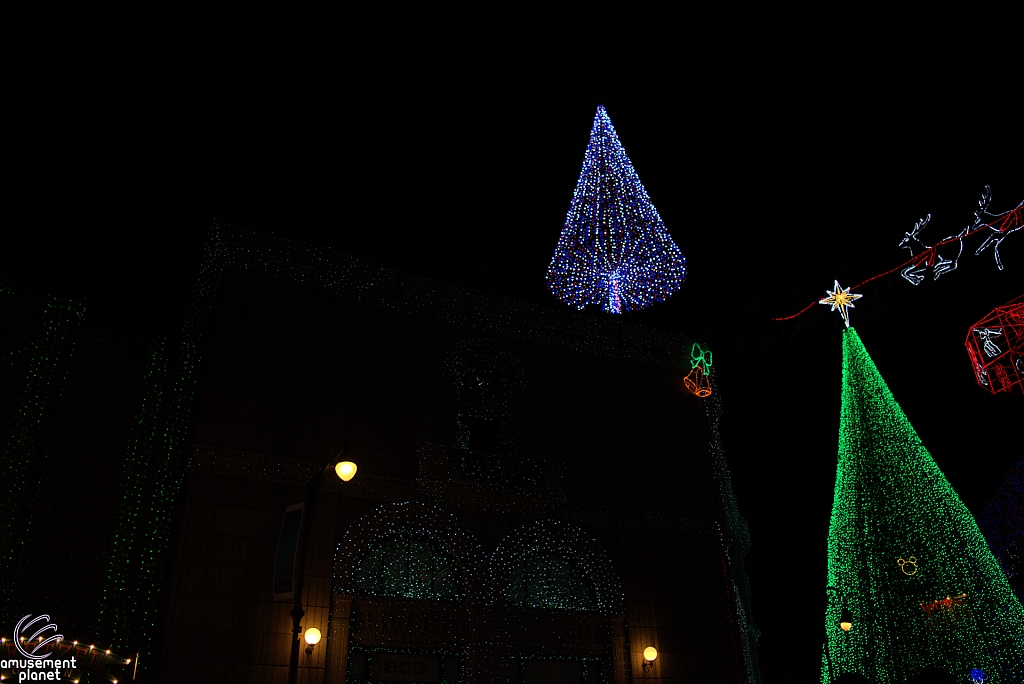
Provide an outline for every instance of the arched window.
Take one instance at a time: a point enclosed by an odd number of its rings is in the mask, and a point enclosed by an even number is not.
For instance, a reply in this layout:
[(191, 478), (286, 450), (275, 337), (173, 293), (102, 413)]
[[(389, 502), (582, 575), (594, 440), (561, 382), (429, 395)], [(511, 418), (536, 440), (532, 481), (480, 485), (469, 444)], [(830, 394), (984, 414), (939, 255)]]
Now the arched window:
[(399, 534), (386, 537), (374, 543), (356, 570), (355, 585), (356, 589), (378, 596), (441, 600), (461, 599), (462, 595), (457, 570), (451, 559), (433, 541), (410, 534)]
[(509, 350), (485, 340), (470, 340), (461, 341), (449, 354), (447, 361), (447, 372), (454, 383), (456, 416), (456, 450), (460, 452), (464, 468), (470, 476), (485, 479), (502, 479), (492, 459), (466, 457), (470, 453), (493, 456), (514, 454), (517, 450), (516, 437), (517, 406), (525, 387), (525, 376), (521, 363)]
[(593, 611), (598, 609), (597, 595), (593, 584), (587, 576), (583, 568), (576, 560), (559, 553), (537, 553), (529, 556), (512, 571), (508, 597), (513, 606)]

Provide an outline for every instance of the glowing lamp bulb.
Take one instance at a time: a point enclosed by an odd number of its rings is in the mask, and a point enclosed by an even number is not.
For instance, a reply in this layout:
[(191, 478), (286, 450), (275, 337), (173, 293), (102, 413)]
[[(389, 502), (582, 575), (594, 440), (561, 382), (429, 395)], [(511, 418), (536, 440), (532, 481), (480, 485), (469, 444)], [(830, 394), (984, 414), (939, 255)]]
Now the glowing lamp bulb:
[(339, 478), (346, 482), (350, 481), (354, 476), (356, 474), (357, 468), (356, 464), (350, 461), (342, 461), (337, 464), (335, 468), (337, 474)]
[(305, 631), (304, 638), (305, 642), (310, 646), (315, 645), (321, 640), (321, 632), (316, 628), (310, 628)]
[(109, 650), (110, 649), (106, 650), (106, 654), (108, 654), (108, 655), (112, 652)]
[(649, 646), (644, 649), (643, 654), (644, 659), (648, 662), (652, 662), (656, 659), (658, 655), (658, 651), (655, 647)]
[(839, 623), (841, 628), (844, 632), (849, 632), (852, 627), (853, 616), (852, 615), (848, 608), (843, 608), (841, 614)]

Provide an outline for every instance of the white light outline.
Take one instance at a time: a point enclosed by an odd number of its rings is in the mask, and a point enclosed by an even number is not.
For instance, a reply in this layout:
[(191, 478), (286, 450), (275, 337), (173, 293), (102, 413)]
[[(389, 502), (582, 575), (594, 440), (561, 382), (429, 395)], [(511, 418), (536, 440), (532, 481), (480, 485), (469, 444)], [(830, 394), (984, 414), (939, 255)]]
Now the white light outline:
[(984, 343), (982, 347), (984, 352), (990, 359), (1000, 355), (1003, 353), (999, 346), (992, 341), (992, 338), (1002, 336), (1002, 327), (998, 328), (974, 328), (973, 330)]
[[(1004, 231), (994, 225), (995, 221), (989, 222), (989, 228), (995, 233), (989, 235), (986, 239), (975, 251), (975, 256), (979, 254), (990, 246), (993, 246), (993, 251), (997, 267), (1000, 271), (1004, 269), (999, 252), (999, 246), (1009, 235), (1021, 229), (1024, 225), (1022, 224)], [(1015, 208), (999, 214), (993, 214), (988, 211), (992, 195), (990, 186), (986, 185), (979, 203), (979, 208), (975, 213), (975, 226), (981, 226), (983, 216), (999, 219), (1015, 212), (1021, 211), (1024, 206), (1024, 202), (1019, 203)]]
[(856, 307), (852, 302), (864, 296), (862, 294), (850, 294), (851, 286), (843, 290), (836, 279), (834, 282), (834, 291), (825, 290), (829, 296), (820, 300), (819, 304), (831, 305), (831, 311), (835, 311), (838, 308), (847, 328), (851, 327), (847, 309)]
[[(24, 622), (33, 616), (29, 614), (20, 619), (16, 626), (13, 640), (18, 651), (27, 658), (39, 660), (48, 658), (53, 655), (53, 650), (44, 655), (35, 655), (36, 652), (45, 645), (51, 642), (63, 639), (63, 634), (55, 634), (46, 639), (39, 642), (30, 654), (22, 646), (18, 637), (33, 624), (41, 620), (50, 621), (50, 616), (46, 614), (42, 614), (26, 623)], [(50, 623), (37, 631), (27, 639), (27, 643), (31, 643), (31, 641), (47, 630), (52, 629), (55, 633), (58, 628), (56, 624)]]
[[(974, 221), (955, 236), (948, 236), (934, 245), (927, 245), (918, 238), (919, 234), (927, 225), (931, 218), (931, 213), (916, 222), (910, 232), (905, 233), (898, 247), (908, 249), (914, 261), (900, 271), (902, 277), (915, 286), (922, 282), (928, 269), (932, 268), (933, 278), (937, 280), (941, 276), (956, 269), (964, 248), (964, 238), (974, 234), (986, 227), (993, 231), (973, 253), (978, 255), (992, 245), (997, 268), (1004, 269), (999, 252), (999, 245), (1010, 235), (1020, 230), (1024, 225), (1017, 218), (1017, 225), (1013, 225), (1008, 217), (1012, 214), (1018, 214), (1024, 207), (1024, 202), (1009, 210), (998, 214), (989, 211), (992, 195), (990, 186), (986, 185), (978, 204), (978, 208), (974, 213)], [(957, 255), (951, 259), (941, 256), (937, 250), (941, 247), (955, 242), (959, 244)]]

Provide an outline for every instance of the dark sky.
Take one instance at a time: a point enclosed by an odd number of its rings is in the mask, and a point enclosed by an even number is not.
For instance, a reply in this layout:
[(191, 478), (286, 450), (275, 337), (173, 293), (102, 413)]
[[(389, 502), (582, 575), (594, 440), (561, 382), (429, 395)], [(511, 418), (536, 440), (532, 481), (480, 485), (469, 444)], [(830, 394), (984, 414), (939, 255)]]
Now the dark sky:
[[(1014, 81), (966, 64), (933, 65), (919, 60), (867, 66), (850, 56), (771, 50), (731, 58), (687, 46), (671, 59), (654, 58), (619, 68), (480, 59), (473, 53), (422, 51), (399, 63), (328, 46), (280, 56), (271, 47), (226, 52), (201, 66), (161, 58), (139, 64), (115, 51), (79, 55), (41, 78), (26, 74), (13, 86), (16, 125), (8, 128), (9, 201), (0, 244), (0, 279), (84, 298), (92, 321), (176, 336), (213, 217), (337, 248), (401, 270), (557, 308), (543, 280), (575, 185), (597, 103), (605, 104), (639, 176), (689, 263), (689, 279), (671, 301), (631, 316), (637, 325), (662, 327), (703, 338), (713, 348), (725, 409), (724, 440), (742, 513), (750, 519), (753, 549), (748, 559), (765, 682), (813, 681), (818, 665), (825, 576), (825, 548), (835, 469), (840, 391), (841, 321), (821, 306), (794, 322), (771, 322), (821, 297), (837, 278), (845, 287), (904, 261), (898, 242), (919, 217), (933, 215), (924, 240), (936, 241), (965, 227), (985, 184), (992, 185), (994, 210), (1010, 209), (1024, 198), (1020, 108), (1012, 106)], [(992, 254), (963, 254), (958, 271), (915, 288), (896, 275), (864, 288), (852, 322), (913, 425), (969, 508), (978, 514), (1019, 457), (1022, 394), (991, 396), (976, 385), (963, 345), (969, 325), (1024, 290), (1024, 235), (1016, 235), (1001, 248), (1006, 270), (997, 271)]]

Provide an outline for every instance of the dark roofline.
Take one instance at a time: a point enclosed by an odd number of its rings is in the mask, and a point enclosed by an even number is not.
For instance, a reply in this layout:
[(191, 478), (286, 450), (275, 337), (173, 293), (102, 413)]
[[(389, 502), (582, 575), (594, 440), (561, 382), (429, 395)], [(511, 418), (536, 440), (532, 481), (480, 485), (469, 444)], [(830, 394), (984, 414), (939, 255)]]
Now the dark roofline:
[(386, 309), (413, 316), (444, 321), (478, 335), (490, 335), (540, 342), (590, 355), (638, 360), (688, 373), (689, 353), (693, 339), (654, 329), (640, 327), (626, 321), (555, 310), (391, 270), (379, 264), (319, 246), (245, 228), (215, 223), (209, 235), (185, 328), (186, 338), (198, 343), (203, 323), (210, 311), (225, 269), (236, 268), (327, 290), (338, 297), (380, 309)]

